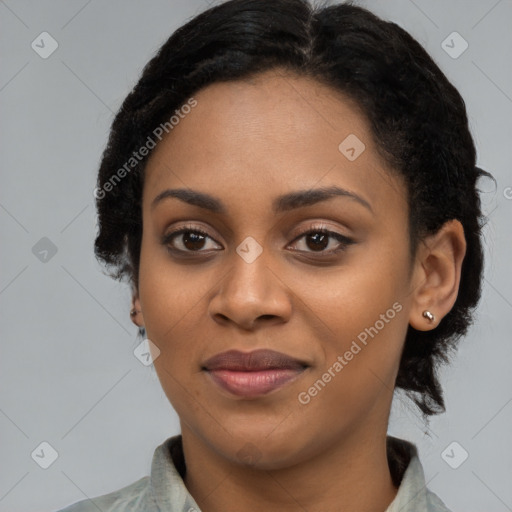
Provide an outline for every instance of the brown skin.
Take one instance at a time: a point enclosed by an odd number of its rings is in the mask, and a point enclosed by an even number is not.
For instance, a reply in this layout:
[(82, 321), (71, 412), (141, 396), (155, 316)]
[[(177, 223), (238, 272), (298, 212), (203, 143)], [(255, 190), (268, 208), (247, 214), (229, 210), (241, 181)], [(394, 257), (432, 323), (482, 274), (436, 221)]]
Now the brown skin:
[[(143, 231), (139, 284), (132, 301), (138, 313), (133, 319), (161, 351), (154, 364), (163, 388), (180, 419), (187, 470), (185, 484), (203, 511), (352, 511), (383, 512), (396, 495), (387, 463), (385, 441), (394, 385), (408, 324), (419, 330), (433, 329), (455, 303), (466, 244), (461, 223), (453, 220), (419, 246), (414, 261), (409, 258), (408, 206), (405, 186), (379, 156), (366, 119), (352, 101), (327, 86), (306, 78), (273, 72), (262, 73), (249, 81), (213, 84), (195, 94), (197, 105), (154, 150), (147, 164), (143, 198)], [(258, 399), (234, 397), (213, 384), (201, 367), (207, 358), (232, 348), (248, 352), (258, 348), (271, 348), (307, 362), (311, 366), (294, 381)], [(298, 394), (307, 390), (345, 353), (361, 331), (373, 325), (397, 301), (403, 308), (306, 406), (298, 401)], [(281, 194), (333, 185), (347, 189), (369, 202), (372, 212), (350, 197), (338, 197), (278, 214), (271, 213), (272, 200)], [(151, 201), (166, 188), (189, 188), (215, 196), (226, 206), (226, 214), (212, 213), (172, 197), (151, 208)], [(161, 238), (172, 229), (188, 225), (199, 228), (210, 236), (197, 244), (180, 234), (169, 245), (187, 252), (181, 259), (168, 251)], [(318, 241), (300, 233), (321, 226), (355, 240), (336, 254), (323, 255), (341, 246), (334, 236), (319, 250)], [(352, 132), (365, 143), (366, 149), (353, 163), (340, 153), (338, 146)], [(252, 264), (241, 258), (235, 249), (250, 235), (264, 250)], [(436, 317), (431, 323), (421, 313), (429, 309)], [(251, 460), (242, 459), (240, 452), (252, 454)]]

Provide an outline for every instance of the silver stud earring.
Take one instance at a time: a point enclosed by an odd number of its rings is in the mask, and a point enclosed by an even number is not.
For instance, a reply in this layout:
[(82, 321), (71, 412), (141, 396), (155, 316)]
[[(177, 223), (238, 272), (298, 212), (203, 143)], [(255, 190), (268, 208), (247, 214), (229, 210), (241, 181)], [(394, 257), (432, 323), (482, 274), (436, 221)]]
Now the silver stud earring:
[(432, 322), (435, 320), (435, 316), (430, 312), (431, 311), (425, 310), (422, 314), (424, 318), (428, 319), (431, 323)]
[(138, 312), (137, 310), (133, 309), (130, 311), (130, 315), (133, 316), (135, 316)]

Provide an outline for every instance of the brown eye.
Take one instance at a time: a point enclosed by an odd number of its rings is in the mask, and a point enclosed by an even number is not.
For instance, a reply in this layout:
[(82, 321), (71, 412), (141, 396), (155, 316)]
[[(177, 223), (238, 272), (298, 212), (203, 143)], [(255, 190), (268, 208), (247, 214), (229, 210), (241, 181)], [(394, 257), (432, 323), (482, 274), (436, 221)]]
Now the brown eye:
[(306, 235), (306, 243), (308, 247), (314, 251), (321, 251), (327, 247), (329, 242), (329, 235), (322, 233), (313, 233)]
[[(216, 242), (206, 233), (196, 228), (192, 229), (185, 227), (165, 235), (162, 241), (164, 245), (168, 246), (169, 250), (181, 252), (205, 252), (217, 248)], [(208, 247), (208, 239), (216, 243), (212, 246)]]
[(186, 232), (182, 234), (182, 243), (184, 247), (189, 250), (195, 251), (203, 248), (205, 243), (205, 236), (199, 233), (191, 232)]
[[(304, 252), (308, 253), (314, 252), (324, 254), (333, 254), (342, 251), (355, 242), (351, 239), (339, 233), (322, 228), (323, 229), (311, 229), (303, 233), (294, 240), (299, 240), (304, 239), (306, 249), (294, 249), (300, 252)], [(334, 239), (338, 243), (331, 243)], [(329, 247), (329, 250), (324, 250)]]

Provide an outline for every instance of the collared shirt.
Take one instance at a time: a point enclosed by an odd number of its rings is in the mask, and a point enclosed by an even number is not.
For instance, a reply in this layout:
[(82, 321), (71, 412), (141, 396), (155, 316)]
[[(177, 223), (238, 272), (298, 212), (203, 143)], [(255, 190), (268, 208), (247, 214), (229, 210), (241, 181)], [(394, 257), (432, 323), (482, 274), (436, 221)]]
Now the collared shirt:
[[(187, 490), (182, 477), (185, 473), (185, 464), (182, 447), (181, 434), (169, 438), (156, 448), (153, 456), (150, 476), (146, 476), (129, 485), (118, 490), (92, 499), (82, 500), (57, 512), (201, 512), (200, 508)], [(387, 440), (387, 452), (390, 469), (394, 484), (399, 489), (396, 496), (385, 512), (450, 512), (436, 494), (427, 489), (423, 469), (415, 446), (409, 442), (388, 435)]]

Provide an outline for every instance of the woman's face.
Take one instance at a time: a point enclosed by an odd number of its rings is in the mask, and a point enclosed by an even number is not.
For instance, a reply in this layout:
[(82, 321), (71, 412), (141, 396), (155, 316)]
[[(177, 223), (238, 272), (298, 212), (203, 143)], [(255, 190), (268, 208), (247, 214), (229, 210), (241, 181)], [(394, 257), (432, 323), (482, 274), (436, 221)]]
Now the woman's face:
[[(165, 393), (180, 417), (183, 435), (195, 438), (221, 456), (235, 462), (250, 462), (262, 468), (283, 467), (309, 458), (342, 442), (385, 434), (393, 388), (409, 318), (411, 295), (407, 202), (405, 188), (380, 159), (366, 121), (353, 103), (332, 89), (306, 78), (267, 72), (249, 81), (213, 84), (194, 95), (197, 104), (155, 148), (147, 164), (143, 196), (143, 234), (140, 265), (139, 297), (137, 301), (149, 339), (161, 350), (154, 364)], [(261, 352), (244, 359), (244, 354), (263, 349), (277, 351), (287, 358)], [(166, 190), (182, 191), (165, 197), (154, 200)], [(229, 350), (241, 353), (217, 357)], [(184, 228), (185, 233), (166, 236)]]

